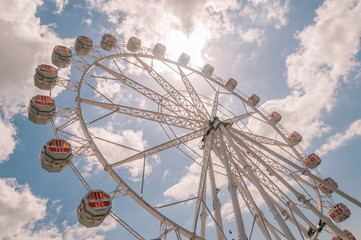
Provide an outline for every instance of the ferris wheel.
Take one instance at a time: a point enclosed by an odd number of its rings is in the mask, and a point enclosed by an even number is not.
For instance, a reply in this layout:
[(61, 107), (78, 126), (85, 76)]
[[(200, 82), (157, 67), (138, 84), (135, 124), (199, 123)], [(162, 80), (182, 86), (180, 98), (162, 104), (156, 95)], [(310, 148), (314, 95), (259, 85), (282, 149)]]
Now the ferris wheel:
[[(105, 33), (99, 45), (94, 45), (90, 38), (83, 36), (78, 37), (74, 46), (75, 52), (64, 46), (56, 46), (52, 53), (52, 62), (56, 67), (43, 64), (37, 67), (34, 77), (34, 83), (38, 88), (49, 91), (49, 95), (37, 95), (31, 99), (28, 110), (28, 119), (37, 124), (51, 124), (56, 136), (44, 145), (40, 158), (42, 167), (49, 172), (59, 172), (69, 165), (86, 189), (77, 210), (79, 222), (87, 227), (98, 227), (108, 215), (113, 218), (137, 239), (291, 239), (318, 239), (320, 235), (336, 239), (355, 239), (351, 232), (341, 228), (340, 224), (352, 214), (345, 203), (334, 202), (332, 195), (336, 194), (349, 205), (361, 207), (361, 202), (340, 190), (335, 180), (321, 177), (317, 169), (322, 160), (314, 153), (308, 154), (299, 146), (303, 136), (296, 131), (288, 132), (281, 124), (281, 114), (275, 111), (269, 113), (259, 105), (260, 99), (256, 94), (246, 95), (237, 88), (238, 82), (232, 78), (226, 81), (214, 74), (214, 67), (208, 64), (201, 68), (189, 65), (190, 56), (184, 53), (175, 59), (166, 54), (166, 47), (158, 42), (153, 49), (142, 47), (140, 38), (131, 37), (127, 44), (118, 44), (114, 36)], [(119, 213), (128, 207), (121, 204), (123, 198), (130, 198), (154, 221), (145, 220), (155, 231), (133, 228), (134, 224)], [(92, 175), (84, 177), (78, 167), (95, 161), (100, 172), (93, 169)], [(58, 71), (72, 65), (73, 79), (58, 78)], [(53, 87), (62, 87), (69, 90), (55, 100), (51, 96)], [(69, 105), (68, 97), (75, 98), (75, 105)], [(143, 216), (137, 216), (138, 222)]]

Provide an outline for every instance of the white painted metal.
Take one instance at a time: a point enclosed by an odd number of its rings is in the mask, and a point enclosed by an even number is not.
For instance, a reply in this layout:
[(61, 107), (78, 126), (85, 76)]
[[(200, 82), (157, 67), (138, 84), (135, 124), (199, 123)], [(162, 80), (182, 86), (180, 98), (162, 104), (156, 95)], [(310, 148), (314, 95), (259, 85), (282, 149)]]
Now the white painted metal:
[[(237, 193), (236, 194), (237, 187), (234, 181), (233, 182), (232, 174), (229, 161), (230, 162), (223, 139), (221, 131), (217, 131), (218, 138), (221, 146), (221, 153), (223, 156), (224, 161), (223, 163), (225, 167), (227, 173), (228, 183), (228, 188), (231, 195), (232, 204), (238, 231), (238, 238), (242, 240), (248, 240), (247, 235), (245, 230), (241, 212), (238, 200)], [(222, 131), (224, 128), (222, 125), (220, 127)]]
[(90, 143), (91, 147), (94, 151), (99, 161), (103, 166), (105, 170), (114, 180), (127, 194), (129, 196), (136, 202), (146, 210), (160, 221), (164, 223), (170, 227), (176, 226), (181, 234), (191, 239), (202, 239), (202, 238), (180, 226), (175, 223), (155, 209), (151, 206), (138, 195), (134, 190), (129, 187), (126, 183), (114, 170), (111, 166), (106, 160), (94, 142), (89, 132), (81, 111), (80, 99), (81, 87), (81, 82), (90, 69), (89, 67), (88, 70), (84, 72), (79, 85), (77, 93), (76, 102), (79, 113), (79, 119), (80, 125), (86, 138)]
[(266, 203), (276, 220), (286, 237), (290, 240), (296, 240), (292, 233), (280, 215), (278, 211), (271, 200), (269, 196), (265, 190), (260, 183), (258, 179), (254, 174), (251, 167), (250, 166), (246, 161), (234, 143), (231, 137), (225, 128), (221, 124), (220, 128), (227, 138), (236, 154), (237, 154), (238, 159), (247, 173), (249, 174), (252, 180), (253, 185), (254, 184)]
[[(194, 217), (192, 232), (195, 233), (197, 228), (197, 224), (201, 205), (204, 200), (206, 185), (206, 180), (208, 168), (209, 164), (211, 147), (213, 140), (213, 133), (211, 133), (208, 137), (206, 141), (205, 147), (203, 150), (203, 159), (202, 168), (200, 176), (199, 186), (198, 189), (197, 200)], [(201, 222), (205, 224), (205, 219), (204, 218)], [(205, 234), (205, 232), (201, 233)], [(204, 235), (200, 236), (204, 237)]]
[(343, 192), (339, 189), (329, 184), (319, 177), (311, 173), (307, 168), (301, 167), (288, 159), (272, 150), (248, 137), (248, 136), (239, 131), (235, 129), (231, 129), (239, 134), (250, 141), (254, 144), (276, 157), (280, 160), (293, 167), (299, 171), (303, 174), (316, 181), (319, 183), (321, 183), (338, 194), (342, 197), (348, 200), (354, 204), (360, 207), (361, 207), (361, 202)]
[(188, 93), (192, 100), (197, 110), (203, 115), (205, 119), (210, 119), (210, 116), (203, 103), (199, 97), (197, 93), (193, 87), (187, 76), (183, 71), (179, 65), (178, 64), (178, 69)]
[[(239, 99), (247, 109), (245, 114), (222, 117), (218, 130), (212, 128), (208, 125), (208, 121), (216, 121), (217, 109), (220, 92), (213, 87), (216, 95), (214, 99), (211, 114), (207, 111), (205, 100), (199, 95), (185, 72), (189, 72), (202, 76), (216, 86), (227, 90), (225, 81), (214, 74), (204, 77), (201, 71), (186, 65), (180, 67), (178, 62), (170, 59), (166, 56), (154, 56), (151, 49), (141, 47), (137, 53), (129, 52), (125, 45), (119, 44), (113, 49), (116, 54), (106, 55), (96, 46), (85, 56), (75, 55), (71, 63), (83, 73), (81, 80), (77, 81), (58, 78), (57, 84), (77, 93), (76, 108), (59, 108), (55, 116), (66, 120), (58, 123), (51, 121), (55, 134), (78, 144), (74, 148), (74, 156), (96, 156), (105, 169), (114, 180), (122, 191), (121, 196), (127, 195), (157, 219), (166, 228), (160, 236), (165, 240), (168, 234), (173, 231), (179, 240), (181, 235), (190, 239), (205, 239), (207, 235), (206, 210), (210, 213), (206, 201), (206, 181), (208, 175), (213, 202), (217, 240), (226, 240), (221, 211), (221, 205), (217, 190), (216, 174), (225, 174), (228, 178), (230, 194), (235, 212), (240, 239), (247, 239), (246, 233), (236, 193), (238, 189), (253, 217), (252, 231), (255, 222), (265, 239), (272, 239), (270, 233), (278, 240), (284, 236), (288, 239), (295, 239), (294, 235), (285, 223), (279, 212), (299, 229), (302, 239), (307, 235), (307, 225), (315, 229), (317, 225), (307, 218), (301, 209), (266, 175), (265, 170), (289, 189), (313, 215), (325, 221), (332, 231), (344, 238), (344, 233), (321, 213), (324, 207), (317, 189), (316, 182), (324, 185), (336, 193), (360, 207), (361, 203), (357, 200), (328, 184), (322, 178), (311, 173), (303, 164), (303, 158), (307, 155), (302, 148), (289, 145), (287, 141), (289, 134), (278, 122), (273, 123), (269, 120), (267, 111), (248, 102), (248, 96), (237, 89), (230, 90), (231, 95)], [(189, 230), (173, 221), (150, 205), (121, 178), (114, 168), (122, 165), (183, 144), (201, 137), (205, 137), (205, 145), (194, 217), (192, 223), (193, 229)], [(89, 132), (88, 126), (116, 112), (136, 117), (187, 130), (191, 132), (154, 147), (141, 151), (96, 136)], [(159, 106), (164, 112), (141, 109), (114, 103), (86, 81), (93, 78), (119, 81)], [(160, 87), (166, 91), (165, 96), (124, 74), (117, 64), (116, 59), (120, 59), (145, 70), (151, 78), (155, 80)], [(136, 151), (134, 155), (110, 165), (95, 144), (94, 139)], [(255, 115), (264, 123), (269, 124), (284, 141), (262, 136), (235, 126), (247, 117), (257, 119)], [(185, 93), (178, 90), (153, 68), (153, 60), (159, 60), (178, 74), (186, 89)], [(262, 210), (257, 206), (243, 179), (243, 177), (255, 185), (278, 223), (280, 228), (275, 227), (264, 215)], [(85, 105), (90, 105), (110, 110), (112, 112), (86, 123), (81, 108)], [(109, 102), (95, 101), (81, 98), (81, 85), (86, 85)], [(282, 178), (290, 177), (302, 186), (316, 190), (313, 197), (306, 191), (306, 196), (298, 191)], [(79, 122), (85, 136), (78, 136), (67, 129)], [(296, 164), (274, 150), (276, 148), (284, 152), (289, 151), (300, 163)], [(72, 163), (71, 167), (87, 189), (91, 188)], [(102, 70), (113, 78), (89, 74), (92, 69)], [(216, 165), (211, 157), (212, 150), (225, 166)], [(112, 61), (119, 71), (113, 70), (105, 66), (104, 61)], [(197, 224), (199, 217), (201, 221), (199, 235), (197, 231)], [(136, 232), (130, 228), (124, 227), (136, 237)], [(151, 59), (152, 65), (148, 64), (144, 59)], [(213, 138), (214, 130), (216, 130), (218, 137)], [(136, 59), (135, 64), (126, 58)], [(319, 233), (317, 230), (312, 239), (316, 238)], [(305, 222), (306, 226), (300, 224), (300, 219)], [(119, 218), (113, 217), (120, 225)], [(254, 112), (248, 112), (249, 107)], [(309, 181), (301, 176), (307, 176)], [(90, 64), (88, 59), (94, 60)], [(268, 195), (267, 191), (273, 195)]]
[(198, 129), (198, 125), (204, 125), (204, 123), (200, 121), (172, 115), (162, 113), (140, 109), (132, 107), (128, 107), (123, 105), (106, 103), (101, 102), (97, 102), (85, 99), (80, 99), (80, 102), (110, 110), (110, 111), (124, 114), (135, 117), (166, 124), (187, 129), (194, 130)]
[[(162, 88), (166, 90), (170, 97), (174, 99), (174, 101), (188, 110), (193, 113), (197, 113), (198, 109), (197, 108), (194, 104), (189, 101), (189, 99), (185, 98), (183, 94), (182, 94), (159, 74), (142, 60), (139, 57), (135, 56), (137, 60), (152, 77)], [(194, 119), (198, 119), (201, 117), (197, 114), (193, 114), (191, 115)], [(203, 120), (207, 118), (202, 118)]]
[[(336, 233), (340, 236), (345, 237), (347, 237), (346, 236), (342, 230), (340, 229), (334, 224), (333, 223), (330, 218), (323, 215), (321, 211), (320, 211), (314, 206), (310, 203), (309, 199), (307, 199), (304, 195), (300, 193), (275, 171), (269, 167), (269, 171), (284, 185), (293, 193), (294, 193), (297, 198), (300, 202), (306, 206), (315, 214), (321, 219), (327, 223), (328, 227), (329, 227)], [(264, 162), (264, 161), (259, 158), (258, 157), (258, 161), (262, 164), (267, 166)], [(252, 151), (252, 150), (248, 148), (244, 143), (243, 145), (248, 151)], [(255, 140), (254, 143), (256, 144)], [(242, 144), (241, 141), (240, 144)]]

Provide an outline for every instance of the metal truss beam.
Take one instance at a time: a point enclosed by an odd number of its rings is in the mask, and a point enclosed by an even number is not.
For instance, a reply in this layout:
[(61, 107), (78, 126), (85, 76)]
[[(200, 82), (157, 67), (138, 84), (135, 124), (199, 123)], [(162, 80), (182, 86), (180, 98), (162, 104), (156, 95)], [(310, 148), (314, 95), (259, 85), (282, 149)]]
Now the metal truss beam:
[(198, 110), (204, 117), (204, 119), (210, 119), (210, 116), (207, 110), (200, 99), (197, 93), (190, 82), (188, 78), (182, 70), (179, 65), (177, 65), (181, 76), (188, 93), (190, 96), (192, 100), (194, 105)]
[(254, 185), (262, 196), (265, 202), (269, 208), (286, 237), (287, 239), (291, 240), (295, 240), (295, 239), (292, 233), (280, 215), (270, 198), (268, 194), (262, 186), (258, 179), (255, 175), (252, 169), (248, 163), (246, 161), (233, 141), (230, 135), (223, 125), (220, 125), (221, 132), (224, 133), (231, 145), (241, 163), (245, 170), (250, 176)]
[[(169, 111), (181, 117), (193, 117), (198, 113), (194, 113), (190, 111), (183, 106), (178, 104), (150, 89), (137, 82), (122, 74), (114, 71), (97, 62), (95, 65), (112, 75), (115, 79), (120, 81), (126, 85), (154, 102), (158, 104)], [(94, 77), (98, 77), (96, 76), (91, 76)]]
[(119, 166), (132, 161), (143, 158), (150, 155), (154, 154), (179, 145), (202, 136), (204, 135), (207, 129), (208, 128), (204, 128), (185, 135), (172, 140), (152, 148), (146, 150), (140, 153), (134, 155), (124, 160), (111, 164), (112, 168), (113, 167)]
[[(229, 190), (231, 197), (233, 209), (237, 226), (238, 234), (239, 239), (243, 240), (247, 240), (247, 236), (245, 230), (243, 221), (240, 208), (236, 191), (236, 186), (233, 180), (231, 168), (231, 160), (228, 155), (226, 148), (226, 146), (223, 140), (222, 132), (218, 130), (217, 133), (221, 149), (221, 156), (222, 154), (224, 160), (223, 163), (225, 167), (227, 174), (229, 189)], [(222, 131), (224, 128), (222, 125), (220, 127)]]
[(171, 97), (175, 100), (175, 102), (187, 109), (188, 109), (189, 113), (195, 113), (191, 115), (193, 116), (192, 117), (198, 120), (202, 119), (198, 114), (194, 114), (198, 111), (192, 103), (185, 97), (175, 88), (170, 84), (159, 74), (156, 71), (137, 56), (134, 56), (137, 60), (149, 74), (168, 94)]
[[(302, 203), (311, 211), (317, 216), (321, 219), (337, 234), (342, 238), (346, 238), (346, 237), (345, 233), (338, 228), (331, 220), (329, 217), (324, 216), (322, 212), (319, 210), (308, 200), (306, 198), (304, 195), (300, 193), (275, 171), (271, 168), (269, 168), (269, 172), (274, 176), (286, 187), (296, 196), (298, 200)], [(258, 158), (257, 160), (264, 166), (267, 168), (267, 165), (262, 159)], [(248, 151), (252, 151), (248, 147), (241, 143)], [(258, 143), (255, 141), (253, 142), (258, 144), (257, 145), (265, 147), (263, 145)]]
[(228, 123), (226, 124), (233, 125), (235, 123), (253, 115), (256, 112), (251, 112), (253, 113), (248, 113), (237, 116), (226, 120), (223, 120), (223, 122)]
[(250, 138), (242, 132), (236, 129), (232, 128), (231, 129), (231, 130), (244, 138), (249, 138), (246, 140), (251, 141), (251, 142), (265, 151), (269, 153), (278, 159), (291, 166), (310, 178), (332, 190), (336, 193), (340, 195), (342, 197), (348, 200), (359, 207), (361, 207), (361, 202), (337, 188), (329, 184), (319, 177), (313, 174), (306, 168), (300, 166), (281, 155), (254, 140)]
[(279, 141), (269, 138), (258, 135), (252, 133), (246, 132), (242, 132), (250, 138), (260, 143), (265, 144), (277, 146), (289, 147), (290, 146), (286, 143), (283, 143)]
[(98, 102), (90, 100), (84, 99), (80, 99), (80, 102), (87, 104), (92, 105), (106, 109), (115, 112), (124, 114), (135, 117), (160, 123), (168, 124), (169, 125), (186, 129), (193, 130), (199, 129), (199, 126), (206, 124), (203, 122), (172, 115), (151, 111), (135, 108), (125, 106), (116, 104)]
[[(271, 240), (271, 237), (270, 237), (262, 217), (263, 217), (263, 215), (259, 208), (257, 206), (248, 189), (248, 188), (243, 180), (241, 173), (246, 176), (246, 174), (243, 170), (238, 168), (238, 164), (237, 166), (234, 161), (232, 161), (233, 171), (232, 170), (232, 175), (233, 179), (236, 184), (241, 196), (243, 199), (247, 207), (252, 215), (256, 220), (257, 224), (262, 232), (266, 239)], [(218, 158), (223, 162), (225, 161), (221, 156), (219, 147), (214, 147), (214, 151)], [(232, 157), (230, 152), (229, 151), (230, 157)]]
[[(206, 141), (205, 146), (203, 150), (203, 158), (202, 167), (198, 189), (197, 200), (195, 209), (193, 225), (192, 232), (196, 233), (195, 232), (197, 227), (198, 218), (202, 201), (203, 200), (204, 200), (206, 188), (206, 181), (207, 173), (209, 165), (211, 148), (212, 147), (214, 131), (207, 137)], [(202, 222), (202, 230), (206, 230), (204, 229), (205, 223), (205, 219), (201, 218)], [(205, 232), (201, 231), (201, 237), (205, 238)]]

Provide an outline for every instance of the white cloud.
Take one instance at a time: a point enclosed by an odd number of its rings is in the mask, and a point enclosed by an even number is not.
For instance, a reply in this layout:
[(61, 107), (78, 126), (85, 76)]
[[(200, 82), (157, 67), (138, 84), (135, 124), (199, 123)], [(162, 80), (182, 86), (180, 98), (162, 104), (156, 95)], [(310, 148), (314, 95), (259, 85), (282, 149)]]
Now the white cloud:
[[(35, 196), (27, 184), (22, 185), (17, 182), (15, 178), (0, 178), (0, 239), (19, 240), (46, 240), (50, 239), (59, 240), (63, 239), (68, 240), (86, 240), (90, 239), (97, 240), (105, 239), (105, 233), (115, 229), (116, 225), (115, 221), (109, 217), (104, 221), (102, 225), (96, 228), (90, 229), (82, 226), (78, 223), (69, 226), (66, 221), (63, 224), (63, 229), (59, 229), (51, 220), (47, 221), (44, 220), (48, 211), (47, 206), (48, 199), (45, 199)], [(55, 207), (59, 208), (59, 200), (56, 200), (51, 203), (51, 208)]]
[(36, 66), (43, 63), (47, 64), (51, 64), (50, 58), (52, 49), (55, 45), (63, 44), (69, 45), (71, 41), (64, 39), (60, 39), (48, 26), (40, 25), (40, 19), (35, 16), (37, 8), (42, 5), (42, 1), (18, 1), (0, 1), (0, 9), (7, 9), (0, 15), (0, 27), (2, 30), (0, 34), (2, 41), (0, 48), (1, 54), (0, 58), (1, 62), (0, 71), (0, 104), (6, 118), (14, 115), (21, 111), (25, 113), (25, 107), (32, 96), (38, 93), (46, 93), (34, 87), (33, 78)]
[(24, 229), (29, 228), (33, 229), (35, 222), (43, 219), (46, 213), (46, 204), (48, 200), (46, 199), (39, 198), (33, 195), (28, 185), (21, 185), (17, 183), (16, 179), (12, 178), (0, 178), (0, 183), (0, 238), (10, 238), (13, 236), (18, 236)]
[(273, 23), (275, 28), (280, 28), (286, 25), (288, 21), (287, 16), (289, 10), (289, 6), (290, 0), (283, 0), (285, 1), (277, 0), (248, 0), (248, 4), (244, 7), (240, 13), (240, 15), (251, 19), (254, 24), (266, 24)]
[(92, 21), (89, 17), (89, 19), (84, 19), (83, 18), (82, 23), (86, 23), (89, 27), (92, 23)]
[(328, 138), (327, 143), (323, 144), (316, 152), (319, 156), (323, 156), (327, 154), (327, 153), (336, 149), (344, 145), (353, 138), (361, 135), (361, 119), (358, 119), (349, 126), (347, 130), (343, 133), (338, 133)]
[(198, 184), (200, 179), (200, 172), (201, 168), (198, 164), (194, 163), (187, 167), (187, 173), (180, 179), (178, 183), (172, 186), (166, 190), (163, 194), (164, 196), (168, 198), (172, 198), (178, 200), (183, 200), (189, 198), (189, 197), (197, 195), (198, 188)]
[(64, 9), (64, 8), (69, 2), (69, 0), (55, 0), (56, 5), (57, 9), (58, 10), (53, 13), (57, 14), (61, 14)]
[[(282, 114), (285, 123), (284, 125), (291, 131), (296, 130), (302, 134), (304, 138), (302, 146), (306, 147), (309, 146), (310, 140), (315, 137), (319, 137), (323, 133), (330, 129), (321, 119), (323, 111), (331, 111), (335, 101), (336, 90), (343, 76), (347, 75), (353, 68), (356, 64), (354, 58), (359, 50), (361, 31), (361, 4), (351, 0), (345, 1), (340, 5), (338, 1), (332, 0), (328, 0), (316, 11), (317, 15), (314, 20), (314, 23), (298, 33), (296, 37), (301, 41), (297, 51), (289, 56), (286, 61), (287, 68), (288, 86), (292, 89), (292, 93), (284, 99), (277, 99), (266, 102), (262, 107), (271, 111), (276, 110)], [(289, 129), (289, 126), (296, 127), (296, 129)]]
[(16, 140), (14, 139), (16, 134), (16, 129), (13, 124), (7, 121), (0, 118), (0, 131), (2, 134), (2, 136), (0, 140), (0, 164), (4, 161), (8, 160), (9, 155), (13, 152), (16, 145)]
[[(143, 151), (147, 145), (147, 141), (143, 139), (143, 131), (124, 130), (120, 132), (115, 129), (113, 125), (110, 122), (105, 128), (97, 127), (90, 127), (89, 130), (95, 136), (106, 139), (115, 143), (119, 144), (135, 149), (139, 151)], [(114, 145), (98, 139), (94, 139), (97, 146), (107, 160), (110, 164), (124, 159), (138, 153), (138, 152), (125, 148)], [(121, 166), (129, 170), (130, 176), (130, 180), (137, 182), (141, 180), (143, 169), (143, 161), (144, 160), (140, 159), (123, 165)], [(151, 173), (154, 166), (160, 163), (160, 161), (157, 155), (152, 155), (154, 156), (146, 158), (145, 171), (145, 176), (147, 176)], [(86, 167), (86, 171), (88, 172), (95, 168), (101, 169), (101, 167), (96, 159), (90, 158), (91, 161), (87, 163)]]
[[(96, 91), (97, 89), (100, 93), (105, 94), (106, 97), (115, 101), (120, 101), (118, 100), (122, 99), (123, 93), (122, 85), (120, 81), (108, 80), (101, 79), (97, 79), (96, 82)], [(101, 95), (96, 92), (95, 94), (105, 101)]]
[(259, 29), (255, 28), (251, 28), (244, 32), (242, 29), (239, 29), (239, 33), (242, 40), (247, 43), (255, 43), (259, 46), (264, 39), (264, 30)]
[(180, 1), (125, 1), (115, 0), (111, 1), (95, 0), (87, 0), (90, 8), (105, 13), (108, 17), (109, 22), (113, 23), (117, 34), (124, 36), (126, 42), (132, 36), (136, 36), (140, 38), (144, 46), (151, 46), (161, 41), (167, 48), (167, 52), (171, 52), (177, 56), (184, 51), (191, 55), (191, 61), (201, 65), (201, 52), (207, 42), (213, 41), (232, 32), (234, 28), (233, 24), (231, 20), (232, 12), (240, 8), (240, 4), (233, 0), (219, 2), (219, 1)]
[(108, 216), (100, 226), (95, 228), (87, 228), (78, 223), (70, 226), (67, 225), (67, 221), (63, 223), (64, 231), (64, 240), (102, 240), (106, 238), (106, 237), (105, 233), (110, 231), (116, 228), (117, 224), (116, 223), (112, 218)]
[[(7, 136), (6, 143), (2, 144), (0, 158), (0, 162), (8, 158), (8, 155), (12, 153), (15, 146), (16, 129), (11, 123), (12, 117), (16, 114), (26, 112), (26, 108), (32, 96), (40, 93), (44, 94), (46, 92), (36, 88), (33, 83), (33, 77), (36, 66), (43, 63), (47, 64), (51, 64), (50, 59), (52, 48), (56, 45), (63, 44), (67, 45), (71, 41), (60, 39), (48, 26), (40, 25), (40, 19), (35, 16), (37, 8), (42, 5), (42, 1), (38, 0), (30, 1), (32, 0), (22, 1), (19, 0), (15, 1), (0, 1), (0, 9), (7, 9), (0, 15), (0, 27), (2, 30), (0, 34), (2, 41), (0, 48), (1, 53), (0, 58), (1, 63), (0, 70), (0, 112), (3, 117), (0, 122), (0, 127)], [(59, 89), (55, 91), (59, 94)]]

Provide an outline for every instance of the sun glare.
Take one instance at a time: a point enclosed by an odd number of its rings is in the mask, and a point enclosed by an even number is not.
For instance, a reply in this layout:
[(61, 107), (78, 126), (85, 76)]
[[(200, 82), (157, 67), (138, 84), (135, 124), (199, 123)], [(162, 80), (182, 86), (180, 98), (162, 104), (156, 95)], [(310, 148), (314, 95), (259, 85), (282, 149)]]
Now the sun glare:
[(204, 60), (201, 53), (206, 43), (209, 39), (209, 35), (207, 31), (203, 28), (198, 27), (188, 36), (184, 33), (176, 30), (172, 31), (167, 35), (165, 37), (165, 45), (167, 48), (167, 52), (172, 56), (176, 57), (178, 60), (179, 55), (184, 52), (191, 56), (190, 64), (198, 66), (204, 66)]

